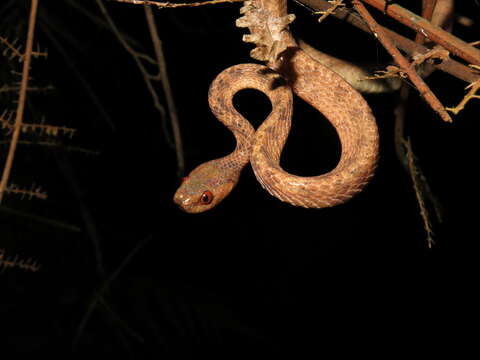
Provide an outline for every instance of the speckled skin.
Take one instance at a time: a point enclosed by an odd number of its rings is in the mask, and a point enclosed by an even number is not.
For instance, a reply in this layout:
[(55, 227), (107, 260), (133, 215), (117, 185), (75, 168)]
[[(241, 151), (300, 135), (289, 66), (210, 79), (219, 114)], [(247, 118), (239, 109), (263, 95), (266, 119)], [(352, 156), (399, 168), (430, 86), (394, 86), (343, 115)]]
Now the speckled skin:
[[(174, 197), (174, 202), (187, 212), (194, 213), (206, 211), (212, 208), (225, 198), (237, 183), (241, 172), (250, 159), (255, 132), (251, 124), (239, 113), (235, 109), (232, 102), (233, 96), (239, 91), (247, 88), (259, 90), (266, 94), (271, 101), (273, 110), (265, 121), (269, 120), (276, 124), (283, 121), (289, 125), (292, 111), (292, 93), (290, 88), (279, 74), (262, 65), (254, 64), (240, 64), (228, 68), (218, 75), (211, 85), (209, 91), (209, 104), (213, 113), (235, 136), (237, 143), (235, 150), (230, 155), (201, 164), (190, 173), (178, 189)], [(212, 202), (206, 204), (201, 201), (201, 196), (206, 191), (210, 191), (213, 196)]]
[[(256, 47), (251, 53), (252, 57), (266, 62), (269, 68), (251, 64), (236, 65), (222, 72), (211, 85), (209, 96), (209, 102), (213, 112), (235, 135), (237, 142), (236, 150), (226, 157), (203, 164), (195, 169), (177, 191), (173, 200), (184, 210), (193, 213), (204, 211), (216, 206), (234, 187), (244, 166), (250, 161), (257, 178), (264, 188), (274, 196), (293, 205), (311, 208), (323, 208), (343, 203), (362, 190), (372, 176), (377, 163), (379, 138), (375, 120), (368, 105), (360, 94), (336, 73), (315, 61), (297, 46), (288, 29), (288, 25), (294, 18), (286, 13), (286, 2), (282, 0), (255, 0), (246, 2), (242, 9), (243, 17), (237, 20), (237, 26), (248, 27), (252, 33), (243, 40), (255, 43)], [(332, 124), (338, 133), (342, 148), (341, 158), (336, 168), (326, 174), (310, 177), (301, 177), (287, 173), (279, 165), (280, 156), (290, 129), (292, 106), (292, 97), (290, 89), (298, 96), (321, 112)], [(264, 92), (272, 101), (272, 112), (255, 133), (252, 127), (233, 107), (232, 98), (235, 93), (244, 88), (252, 88)], [(201, 195), (207, 190), (213, 194), (213, 200), (207, 204), (201, 202)]]

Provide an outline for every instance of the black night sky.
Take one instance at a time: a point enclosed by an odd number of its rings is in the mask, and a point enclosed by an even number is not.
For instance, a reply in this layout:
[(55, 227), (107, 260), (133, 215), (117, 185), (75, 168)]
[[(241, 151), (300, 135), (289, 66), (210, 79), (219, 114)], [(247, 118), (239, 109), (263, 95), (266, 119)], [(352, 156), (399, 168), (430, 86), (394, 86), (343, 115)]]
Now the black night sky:
[[(444, 212), (440, 223), (428, 203), (434, 233), (434, 248), (427, 248), (425, 230), (412, 182), (395, 155), (393, 134), (396, 94), (366, 96), (378, 122), (381, 139), (381, 159), (374, 179), (361, 194), (342, 206), (318, 210), (296, 208), (271, 197), (257, 182), (249, 165), (243, 172), (239, 185), (225, 201), (208, 213), (192, 215), (181, 212), (171, 200), (183, 174), (178, 174), (174, 149), (168, 145), (162, 124), (138, 67), (110, 30), (94, 0), (72, 1), (40, 0), (36, 37), (40, 48), (48, 49), (48, 59), (34, 59), (30, 81), (37, 86), (53, 85), (54, 90), (29, 95), (25, 121), (76, 128), (73, 138), (23, 134), (21, 139), (32, 142), (57, 140), (65, 146), (19, 145), (10, 181), (28, 188), (34, 183), (48, 192), (48, 200), (27, 200), (11, 194), (5, 197), (0, 208), (0, 246), (6, 256), (32, 258), (42, 265), (36, 274), (12, 267), (0, 272), (0, 322), (2, 355), (57, 354), (73, 358), (96, 354), (130, 358), (185, 358), (201, 356), (228, 358), (291, 356), (340, 357), (347, 354), (396, 354), (416, 347), (442, 349), (459, 336), (464, 344), (471, 343), (462, 321), (473, 322), (474, 269), (478, 261), (476, 200), (478, 181), (476, 172), (479, 102), (474, 100), (449, 125), (443, 122), (411, 88), (406, 127), (419, 163)], [(245, 31), (234, 26), (240, 4), (155, 11), (182, 132), (187, 172), (202, 162), (226, 155), (235, 147), (234, 137), (212, 116), (207, 103), (208, 84), (224, 69), (235, 64), (253, 62), (249, 57), (250, 46), (240, 40)], [(321, 115), (297, 98), (291, 134), (282, 158), (283, 167), (292, 173), (308, 176), (332, 170), (340, 156), (340, 145), (335, 131)], [(333, 18), (319, 25), (309, 11), (292, 2), (291, 9), (298, 17), (291, 30), (316, 47), (352, 61), (381, 63), (391, 61), (375, 38)], [(134, 48), (154, 56), (142, 7), (108, 1), (106, 5), (117, 25)], [(0, 36), (25, 41), (30, 0), (5, 1), (0, 7)], [(437, 71), (427, 81), (446, 107), (459, 103), (468, 84)], [(265, 95), (246, 90), (234, 98), (240, 112), (258, 126), (271, 110)], [(456, 23), (453, 33), (467, 42), (479, 40), (480, 6), (474, 1), (458, 1), (457, 13), (476, 21), (470, 28)], [(17, 61), (0, 56), (1, 84), (14, 84), (22, 67)], [(377, 20), (412, 38), (412, 33), (372, 10)], [(1, 111), (15, 107), (15, 95), (0, 94)], [(95, 297), (96, 304), (82, 330), (78, 331)], [(2, 145), (0, 159), (4, 162), (8, 146)], [(160, 83), (155, 85), (165, 106)]]

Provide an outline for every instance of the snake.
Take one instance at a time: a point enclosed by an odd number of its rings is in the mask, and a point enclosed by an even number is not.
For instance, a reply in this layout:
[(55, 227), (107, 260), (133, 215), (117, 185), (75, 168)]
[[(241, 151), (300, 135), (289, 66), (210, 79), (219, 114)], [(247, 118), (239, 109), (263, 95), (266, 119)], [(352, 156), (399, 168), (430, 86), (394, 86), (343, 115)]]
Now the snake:
[[(200, 213), (214, 208), (231, 192), (238, 182), (242, 170), (250, 162), (258, 183), (273, 196), (292, 205), (307, 208), (326, 208), (344, 203), (360, 192), (373, 176), (379, 158), (379, 137), (376, 121), (369, 106), (361, 94), (338, 74), (314, 59), (300, 47), (290, 32), (288, 26), (295, 16), (287, 13), (286, 0), (246, 0), (241, 10), (242, 15), (235, 24), (240, 27), (247, 27), (251, 32), (242, 39), (257, 46), (249, 54), (255, 59), (262, 61), (266, 64), (240, 64), (229, 67), (220, 73), (210, 85), (208, 99), (212, 114), (232, 132), (236, 140), (235, 150), (226, 156), (200, 164), (185, 177), (174, 196), (174, 202), (183, 210), (189, 213)], [(334, 169), (324, 174), (304, 177), (288, 173), (280, 165), (280, 160), (291, 126), (293, 93), (320, 112), (332, 125), (338, 134), (341, 145), (340, 160)], [(232, 97), (242, 89), (254, 89), (262, 92), (271, 100), (272, 110), (257, 130), (233, 107)]]

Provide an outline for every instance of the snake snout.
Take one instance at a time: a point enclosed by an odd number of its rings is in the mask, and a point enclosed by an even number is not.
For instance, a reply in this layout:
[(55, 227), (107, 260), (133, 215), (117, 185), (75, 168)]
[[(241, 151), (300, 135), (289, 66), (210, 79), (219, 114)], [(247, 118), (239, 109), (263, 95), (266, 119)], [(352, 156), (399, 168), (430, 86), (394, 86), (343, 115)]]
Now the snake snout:
[(192, 201), (192, 199), (184, 194), (177, 191), (174, 196), (174, 203), (182, 209), (185, 210), (191, 205)]

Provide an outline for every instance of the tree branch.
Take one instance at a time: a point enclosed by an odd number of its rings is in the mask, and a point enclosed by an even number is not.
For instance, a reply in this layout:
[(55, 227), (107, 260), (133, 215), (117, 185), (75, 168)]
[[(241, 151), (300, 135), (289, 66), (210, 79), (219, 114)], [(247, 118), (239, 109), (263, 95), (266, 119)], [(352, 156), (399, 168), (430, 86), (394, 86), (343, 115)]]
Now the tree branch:
[[(433, 25), (427, 20), (404, 8), (396, 4), (389, 4), (385, 12), (386, 14), (396, 20), (428, 38), (430, 40), (444, 47), (444, 48), (468, 62), (475, 65), (480, 65), (480, 51), (467, 43), (448, 32), (440, 28)], [(385, 9), (386, 2), (383, 0), (364, 0), (362, 1), (382, 11)]]
[(352, 0), (355, 8), (367, 22), (372, 31), (385, 48), (391, 55), (396, 63), (400, 66), (402, 71), (404, 71), (423, 97), (429, 103), (433, 110), (437, 112), (445, 122), (453, 122), (450, 116), (438, 99), (429, 88), (427, 84), (423, 80), (417, 73), (414, 68), (400, 52), (391, 41), (383, 30), (383, 28), (378, 25), (362, 3), (358, 0)]
[[(448, 58), (443, 61), (439, 64), (433, 64), (436, 68), (468, 83), (471, 83), (477, 80), (480, 80), (480, 75), (470, 68), (452, 59)], [(398, 34), (386, 28), (382, 27), (383, 30), (397, 47), (408, 55), (421, 54), (427, 53), (430, 49)], [(365, 22), (357, 15), (350, 12), (346, 9), (341, 8), (337, 8), (335, 12), (331, 15), (341, 20), (345, 21), (363, 31), (370, 33), (371, 31)], [(328, 9), (331, 5), (327, 0), (293, 0), (315, 11), (320, 11)]]

